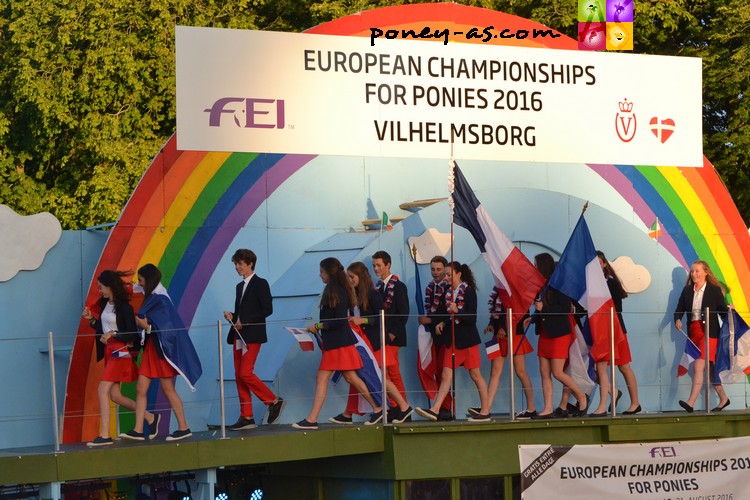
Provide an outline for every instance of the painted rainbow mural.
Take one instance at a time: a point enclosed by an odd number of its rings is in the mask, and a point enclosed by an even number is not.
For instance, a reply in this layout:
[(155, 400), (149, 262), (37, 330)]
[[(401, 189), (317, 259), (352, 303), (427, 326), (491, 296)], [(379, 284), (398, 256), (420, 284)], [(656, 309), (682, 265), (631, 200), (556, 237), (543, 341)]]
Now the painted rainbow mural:
[[(207, 284), (238, 232), (259, 208), (288, 178), (314, 159), (316, 155), (294, 155), (177, 151), (174, 135), (155, 158), (138, 185), (107, 242), (94, 275), (105, 269), (135, 269), (148, 262), (156, 263), (164, 274), (164, 281), (186, 324), (191, 324)], [(709, 262), (729, 288), (737, 311), (748, 311), (747, 299), (750, 285), (750, 239), (745, 225), (715, 169), (705, 159), (703, 168), (681, 168), (660, 166), (594, 165), (589, 166), (618, 192), (648, 228), (657, 217), (664, 228), (659, 241), (679, 263), (686, 267), (699, 256)], [(369, 26), (420, 31), (424, 26), (461, 32), (478, 25), (506, 26), (512, 29), (546, 29), (537, 23), (499, 12), (453, 4), (420, 4), (384, 8), (353, 15), (313, 28), (307, 32), (351, 36), (369, 36)], [(63, 441), (67, 443), (91, 439), (98, 434), (98, 404), (96, 390), (103, 366), (95, 361), (93, 337), (87, 324), (82, 320), (72, 354), (66, 393)], [(577, 42), (561, 35), (557, 39), (496, 40), (524, 46), (576, 50)], [(98, 295), (95, 281), (90, 284), (86, 302), (93, 302)]]

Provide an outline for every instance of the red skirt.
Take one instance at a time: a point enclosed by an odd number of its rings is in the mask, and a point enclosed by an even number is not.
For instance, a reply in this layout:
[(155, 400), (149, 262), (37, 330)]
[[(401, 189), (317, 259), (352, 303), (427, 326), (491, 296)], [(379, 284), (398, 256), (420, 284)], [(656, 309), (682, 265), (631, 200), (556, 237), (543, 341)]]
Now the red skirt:
[(479, 345), (477, 345), (463, 349), (455, 349), (448, 347), (445, 348), (443, 352), (442, 366), (445, 368), (453, 368), (454, 364), (454, 360), (452, 358), (452, 353), (455, 352), (455, 368), (462, 366), (468, 370), (480, 367), (481, 361)]
[(120, 340), (110, 339), (105, 348), (105, 366), (102, 380), (110, 382), (132, 382), (138, 379), (138, 368), (133, 357), (119, 357), (114, 353), (121, 354), (129, 354), (126, 344)]
[(355, 345), (351, 345), (324, 351), (323, 352), (319, 370), (324, 370), (333, 371), (338, 370), (342, 371), (355, 370), (362, 368), (363, 364)]
[(147, 341), (143, 353), (140, 368), (140, 374), (151, 379), (160, 378), (171, 378), (178, 375), (177, 371), (164, 359), (158, 356), (156, 349), (153, 345), (153, 341)]
[[(533, 348), (525, 335), (514, 335), (513, 340), (513, 355), (524, 355), (533, 352)], [(508, 346), (507, 337), (503, 338), (498, 338), (499, 343), (500, 347), (501, 357), (507, 357), (508, 353)], [(520, 345), (519, 347), (519, 338), (521, 338)]]
[(617, 366), (621, 366), (630, 363), (632, 360), (632, 358), (627, 335), (625, 334), (622, 341), (617, 345), (616, 352), (616, 356), (617, 356), (615, 364)]
[[(701, 355), (699, 359), (705, 360), (705, 335), (702, 321), (691, 321), (689, 325), (689, 339), (700, 349)], [(709, 338), (709, 358), (710, 362), (715, 362), (716, 356), (716, 351), (718, 343), (718, 338)]]
[(548, 337), (542, 325), (538, 345), (538, 357), (549, 359), (569, 359), (569, 348), (575, 340), (575, 335), (570, 333), (560, 337)]

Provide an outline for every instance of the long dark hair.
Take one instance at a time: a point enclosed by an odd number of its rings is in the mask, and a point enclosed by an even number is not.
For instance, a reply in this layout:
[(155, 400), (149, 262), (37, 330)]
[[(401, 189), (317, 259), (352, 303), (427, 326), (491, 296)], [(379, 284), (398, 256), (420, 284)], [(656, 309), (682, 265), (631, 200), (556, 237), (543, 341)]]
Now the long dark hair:
[[(129, 302), (129, 297), (122, 278), (132, 276), (132, 271), (123, 271), (105, 270), (100, 273), (97, 279), (99, 283), (109, 288), (112, 292), (112, 300), (115, 310), (121, 305)], [(108, 302), (108, 299), (102, 297), (99, 302), (102, 307)]]
[(534, 257), (534, 262), (536, 267), (540, 272), (545, 279), (549, 280), (555, 269), (556, 263), (552, 255), (546, 252), (538, 254)]
[(467, 264), (462, 264), (456, 261), (454, 261), (449, 264), (451, 267), (454, 273), (457, 272), (461, 274), (461, 280), (474, 290), (478, 290), (473, 274), (470, 268)]
[(348, 300), (347, 308), (352, 308), (357, 302), (356, 296), (353, 288), (350, 283), (342, 265), (339, 260), (333, 257), (323, 259), (320, 263), (320, 268), (325, 272), (328, 277), (328, 281), (322, 293), (320, 307), (326, 306), (334, 308), (338, 305), (338, 294), (332, 289), (336, 286), (340, 287), (346, 292)]
[(138, 275), (145, 279), (144, 295), (146, 298), (150, 296), (155, 288), (159, 285), (162, 275), (159, 269), (155, 265), (148, 263), (138, 269)]
[(368, 269), (366, 265), (362, 262), (357, 261), (352, 263), (347, 267), (347, 271), (356, 275), (359, 279), (359, 283), (357, 287), (355, 287), (356, 297), (356, 303), (360, 310), (360, 311), (369, 310), (369, 294), (372, 289), (374, 289), (374, 284)]
[(603, 263), (603, 268), (605, 276), (613, 278), (616, 286), (619, 290), (620, 294), (620, 298), (624, 298), (628, 297), (628, 294), (624, 288), (621, 281), (613, 268), (602, 251), (596, 251), (597, 255)]

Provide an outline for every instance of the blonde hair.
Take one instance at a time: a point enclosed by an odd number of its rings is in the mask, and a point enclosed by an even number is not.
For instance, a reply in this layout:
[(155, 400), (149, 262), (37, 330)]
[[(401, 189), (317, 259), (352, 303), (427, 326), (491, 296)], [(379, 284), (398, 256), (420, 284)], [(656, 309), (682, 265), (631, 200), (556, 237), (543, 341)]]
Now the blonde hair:
[[(716, 277), (707, 262), (703, 260), (697, 260), (692, 263), (691, 267), (697, 264), (701, 265), (706, 273), (706, 281), (711, 284), (720, 288), (723, 294), (726, 294), (726, 290), (723, 284)], [(686, 282), (686, 286), (693, 284), (692, 274), (688, 272), (688, 276)]]

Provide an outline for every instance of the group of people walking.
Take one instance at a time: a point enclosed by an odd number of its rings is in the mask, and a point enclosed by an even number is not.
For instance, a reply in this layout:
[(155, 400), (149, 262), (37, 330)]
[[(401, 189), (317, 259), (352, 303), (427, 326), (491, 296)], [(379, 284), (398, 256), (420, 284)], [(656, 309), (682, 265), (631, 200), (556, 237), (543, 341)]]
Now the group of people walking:
[[(328, 421), (343, 425), (352, 424), (354, 415), (363, 414), (360, 396), (372, 409), (364, 424), (378, 424), (386, 411), (389, 423), (409, 422), (414, 412), (431, 421), (454, 419), (451, 386), (455, 369), (464, 366), (477, 389), (479, 406), (467, 408), (468, 421), (488, 422), (505, 362), (512, 349), (515, 373), (521, 382), (527, 407), (514, 417), (521, 419), (542, 419), (572, 416), (606, 417), (623, 394), (609, 395), (608, 366), (612, 361), (608, 356), (594, 360), (601, 397), (595, 410), (590, 413), (590, 395), (565, 371), (571, 345), (578, 341), (575, 332), (581, 316), (581, 306), (554, 288), (543, 286), (530, 311), (514, 328), (513, 344), (508, 348), (508, 316), (497, 287), (489, 295), (490, 322), (483, 332), (498, 338), (499, 354), (492, 357), (489, 384), (480, 371), (482, 340), (477, 326), (478, 288), (470, 266), (437, 256), (430, 263), (432, 280), (425, 289), (425, 313), (417, 319), (432, 335), (432, 354), (438, 365), (433, 374), (436, 389), (428, 407), (412, 407), (408, 402), (400, 367), (399, 348), (406, 346), (409, 302), (406, 286), (391, 270), (392, 259), (386, 251), (377, 251), (372, 257), (372, 268), (379, 281), (374, 283), (365, 262), (354, 262), (345, 270), (340, 261), (330, 256), (320, 261), (320, 278), (325, 285), (319, 303), (319, 319), (307, 329), (320, 338), (323, 353), (318, 371), (312, 407), (305, 418), (291, 426), (301, 429), (316, 430), (332, 374), (339, 370), (351, 389), (345, 410)], [(160, 282), (161, 272), (149, 263), (138, 270), (138, 285), (133, 289), (144, 294), (143, 304), (135, 315), (124, 279), (130, 274), (117, 271), (103, 271), (98, 278), (100, 301), (82, 312), (96, 332), (97, 358), (106, 362), (99, 390), (101, 434), (88, 445), (101, 446), (114, 442), (109, 434), (110, 400), (136, 413), (135, 428), (119, 437), (138, 441), (158, 436), (160, 413), (147, 410), (147, 393), (152, 379), (157, 379), (177, 419), (177, 428), (166, 440), (178, 440), (190, 436), (181, 399), (175, 390), (175, 376), (182, 376), (191, 387), (201, 374), (200, 361), (172, 302)], [(255, 274), (256, 256), (250, 249), (238, 249), (231, 259), (242, 280), (236, 287), (234, 310), (223, 313), (230, 325), (227, 341), (232, 347), (241, 415), (229, 430), (238, 431), (256, 427), (252, 401), (253, 394), (266, 405), (266, 424), (277, 422), (286, 403), (253, 372), (262, 344), (267, 342), (266, 320), (274, 311), (269, 283)], [(693, 385), (689, 399), (679, 404), (691, 413), (702, 387), (705, 362), (705, 324), (710, 326), (710, 362), (715, 360), (719, 315), (727, 313), (723, 289), (705, 261), (695, 261), (674, 314), (676, 328), (682, 331), (682, 317), (689, 315), (689, 338), (701, 349), (701, 358), (695, 362)], [(625, 415), (637, 414), (642, 410), (626, 334), (616, 347), (615, 363), (625, 379), (630, 401)], [(538, 412), (525, 358), (534, 350), (525, 333), (532, 323), (539, 340), (537, 345), (544, 407)], [(357, 344), (365, 343), (380, 367), (388, 398), (380, 401), (380, 388), (367, 383), (357, 372), (364, 367)], [(628, 294), (603, 252), (597, 253), (623, 332), (622, 301)], [(536, 267), (548, 282), (557, 264), (549, 253), (541, 253), (533, 259)], [(137, 381), (135, 402), (121, 393), (120, 383)], [(714, 385), (720, 400), (715, 412), (731, 404), (720, 383)], [(563, 385), (562, 398), (556, 407), (553, 401), (553, 379)], [(380, 311), (385, 317), (385, 344), (381, 338)], [(140, 367), (135, 365), (139, 350), (143, 349)]]

